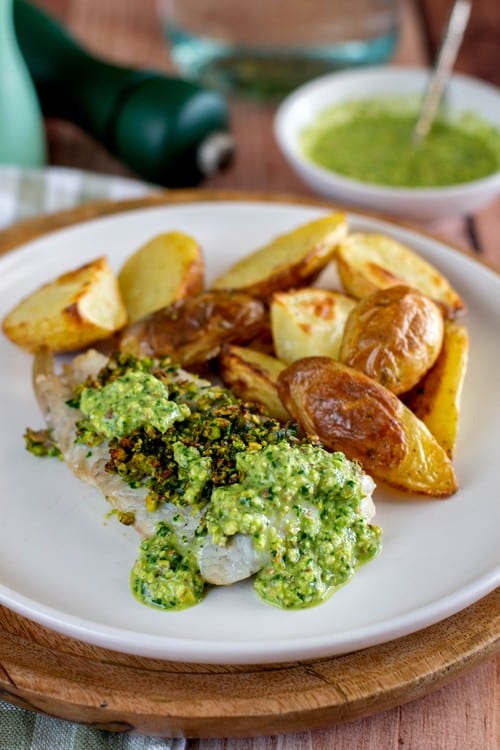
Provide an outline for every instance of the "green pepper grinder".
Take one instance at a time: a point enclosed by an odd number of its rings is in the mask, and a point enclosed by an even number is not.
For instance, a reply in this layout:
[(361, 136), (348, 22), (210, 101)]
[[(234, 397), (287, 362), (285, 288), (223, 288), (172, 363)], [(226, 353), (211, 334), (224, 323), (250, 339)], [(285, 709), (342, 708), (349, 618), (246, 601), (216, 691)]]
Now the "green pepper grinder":
[(25, 0), (14, 0), (14, 20), (20, 47), (37, 88), (43, 112), (46, 116), (67, 119), (78, 125), (136, 173), (149, 181), (171, 187), (188, 187), (215, 173), (229, 162), (233, 152), (233, 143), (228, 131), (228, 114), (225, 102), (220, 94), (188, 81), (164, 75), (155, 71), (137, 70), (109, 63), (90, 55), (50, 16)]
[(38, 167), (46, 162), (46, 147), (42, 115), (34, 86), (18, 45), (15, 33), (13, 19), (13, 0), (0, 0), (0, 164), (8, 164), (29, 167)]

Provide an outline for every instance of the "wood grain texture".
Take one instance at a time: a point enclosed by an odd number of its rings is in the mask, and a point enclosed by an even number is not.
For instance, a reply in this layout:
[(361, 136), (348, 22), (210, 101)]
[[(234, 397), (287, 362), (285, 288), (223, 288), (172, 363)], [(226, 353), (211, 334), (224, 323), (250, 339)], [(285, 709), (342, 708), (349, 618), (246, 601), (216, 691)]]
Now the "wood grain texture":
[(136, 657), (95, 647), (55, 633), (0, 607), (0, 694), (17, 705), (97, 727), (161, 736), (213, 737), (244, 737), (319, 729), (388, 709), (426, 695), (498, 651), (500, 644), (500, 594), (497, 590), (462, 612), (420, 632), (385, 644), (335, 658), (294, 663), (243, 666), (188, 664)]
[[(0, 695), (19, 706), (105, 729), (163, 736), (232, 737), (270, 736), (284, 733), (306, 743), (305, 731), (312, 732), (389, 710), (424, 697), (498, 652), (500, 645), (500, 589), (471, 607), (427, 629), (386, 644), (339, 657), (296, 663), (248, 666), (183, 664), (131, 656), (103, 649), (64, 636), (0, 607)], [(130, 201), (90, 203), (77, 208), (24, 222), (0, 234), (0, 254), (55, 229), (114, 213), (149, 206), (224, 199), (308, 202), (333, 208), (330, 202), (305, 197), (222, 191), (169, 191)], [(400, 707), (398, 717), (410, 717)]]

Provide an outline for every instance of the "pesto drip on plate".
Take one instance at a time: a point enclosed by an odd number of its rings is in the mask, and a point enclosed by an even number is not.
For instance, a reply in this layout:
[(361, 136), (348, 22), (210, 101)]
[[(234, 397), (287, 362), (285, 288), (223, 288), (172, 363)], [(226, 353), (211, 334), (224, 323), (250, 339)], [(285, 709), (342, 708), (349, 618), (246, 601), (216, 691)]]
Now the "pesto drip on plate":
[[(139, 555), (131, 573), (131, 590), (140, 601), (160, 609), (182, 609), (200, 602), (208, 586), (199, 561), (207, 548), (224, 552), (236, 539), (245, 540), (259, 564), (255, 569), (254, 588), (262, 599), (283, 609), (297, 609), (322, 603), (337, 587), (349, 581), (358, 566), (376, 555), (380, 548), (380, 529), (368, 522), (364, 507), (373, 485), (358, 465), (339, 453), (329, 453), (312, 439), (300, 434), (295, 423), (283, 425), (263, 413), (258, 406), (242, 402), (228, 390), (186, 375), (168, 360), (139, 359), (116, 353), (97, 376), (76, 387), (69, 405), (82, 411), (77, 427), (77, 440), (90, 448), (105, 445), (108, 455), (106, 470), (122, 478), (132, 488), (145, 488), (145, 509), (159, 517), (153, 533), (141, 542)], [(127, 523), (134, 521), (130, 513), (125, 513)]]
[(284, 442), (266, 446), (255, 455), (247, 451), (238, 455), (237, 466), (241, 479), (234, 486), (215, 488), (207, 515), (207, 529), (216, 543), (225, 544), (234, 533), (249, 534), (255, 546), (265, 553), (265, 563), (255, 577), (255, 589), (264, 600), (283, 608), (300, 608), (317, 604), (326, 599), (336, 588), (349, 580), (359, 565), (374, 556), (379, 550), (381, 530), (369, 524), (360, 512), (362, 496), (361, 473), (357, 465), (347, 460), (341, 452), (330, 453), (315, 445), (290, 445)]

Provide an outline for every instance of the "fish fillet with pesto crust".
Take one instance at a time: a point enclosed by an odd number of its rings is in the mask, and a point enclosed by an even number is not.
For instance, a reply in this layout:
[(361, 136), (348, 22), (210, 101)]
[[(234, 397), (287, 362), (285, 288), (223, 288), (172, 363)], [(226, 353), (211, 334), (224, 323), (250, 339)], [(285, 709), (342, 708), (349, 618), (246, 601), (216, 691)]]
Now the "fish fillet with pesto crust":
[(282, 608), (291, 609), (317, 605), (350, 579), (360, 564), (376, 555), (380, 547), (380, 528), (369, 523), (375, 511), (371, 495), (375, 484), (355, 462), (348, 461), (342, 453), (329, 453), (318, 444), (301, 434), (296, 423), (282, 425), (251, 404), (244, 403), (227, 390), (184, 371), (168, 359), (136, 358), (122, 353), (107, 357), (90, 349), (57, 372), (51, 357), (43, 352), (35, 357), (33, 376), (34, 389), (52, 439), (67, 465), (79, 478), (97, 487), (115, 510), (121, 522), (133, 524), (141, 538), (139, 555), (131, 573), (131, 588), (139, 600), (159, 609), (181, 609), (200, 602), (210, 584), (225, 585), (254, 576), (254, 588), (263, 600)]

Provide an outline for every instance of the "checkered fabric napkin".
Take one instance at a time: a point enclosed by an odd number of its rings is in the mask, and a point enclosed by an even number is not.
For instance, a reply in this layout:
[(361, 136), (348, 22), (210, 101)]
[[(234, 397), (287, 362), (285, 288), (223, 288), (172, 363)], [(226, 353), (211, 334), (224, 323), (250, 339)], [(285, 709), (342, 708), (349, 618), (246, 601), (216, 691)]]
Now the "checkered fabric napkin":
[[(123, 199), (139, 197), (153, 191), (155, 187), (133, 180), (64, 168), (28, 169), (6, 166), (0, 168), (0, 229), (5, 228), (19, 220), (72, 207), (87, 201), (106, 199)], [(40, 715), (0, 700), (0, 750), (102, 750), (185, 750), (187, 741), (180, 739), (170, 739), (113, 733)]]

